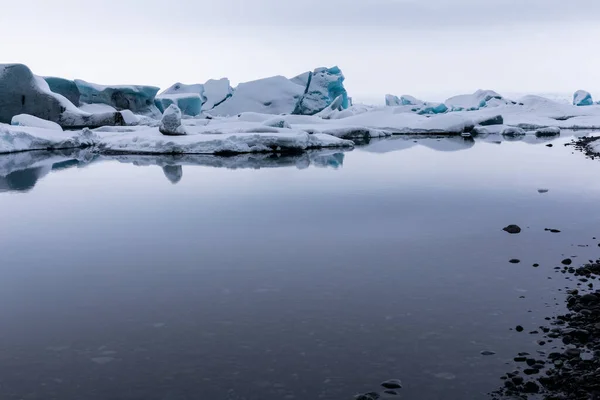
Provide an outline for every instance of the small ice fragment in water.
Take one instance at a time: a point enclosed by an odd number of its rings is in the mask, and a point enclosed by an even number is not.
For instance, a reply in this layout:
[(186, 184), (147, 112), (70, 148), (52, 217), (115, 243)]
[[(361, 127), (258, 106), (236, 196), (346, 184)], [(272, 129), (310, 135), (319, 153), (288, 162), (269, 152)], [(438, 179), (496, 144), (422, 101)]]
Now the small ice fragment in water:
[(398, 379), (391, 379), (381, 383), (381, 386), (387, 389), (397, 389), (402, 388), (402, 384), (400, 380)]

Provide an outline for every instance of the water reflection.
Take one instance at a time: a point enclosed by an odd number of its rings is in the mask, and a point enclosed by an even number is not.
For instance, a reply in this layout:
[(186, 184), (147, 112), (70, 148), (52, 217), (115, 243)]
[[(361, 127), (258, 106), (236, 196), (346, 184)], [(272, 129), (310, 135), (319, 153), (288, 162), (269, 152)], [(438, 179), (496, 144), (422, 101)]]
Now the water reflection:
[[(311, 167), (339, 169), (344, 165), (345, 155), (341, 150), (314, 150), (299, 154), (243, 154), (231, 156), (223, 156), (192, 154), (182, 155), (101, 155), (89, 149), (75, 149), (60, 151), (36, 151), (4, 155), (0, 156), (0, 192), (26, 192), (34, 188), (38, 181), (51, 172), (84, 167), (102, 161), (113, 161), (140, 166), (158, 166), (162, 168), (165, 176), (171, 183), (176, 184), (183, 180), (183, 166), (199, 166), (232, 169), (253, 169), (294, 167), (300, 170)], [(554, 140), (559, 137), (538, 137), (531, 135), (511, 137), (494, 134), (483, 134), (475, 138), (456, 136), (396, 136), (384, 139), (374, 139), (356, 147), (362, 151), (374, 153), (387, 153), (409, 149), (415, 146), (423, 146), (439, 152), (453, 152), (471, 149), (478, 142), (490, 142), (497, 143), (517, 141), (532, 144), (543, 144)], [(582, 136), (588, 132), (581, 132)]]
[(188, 155), (160, 155), (156, 156), (140, 155), (100, 155), (88, 150), (75, 149), (66, 151), (39, 151), (10, 154), (0, 156), (0, 192), (7, 192), (11, 191), (26, 192), (34, 188), (38, 181), (50, 173), (65, 170), (76, 167), (80, 168), (103, 161), (113, 161), (140, 166), (156, 166), (161, 167), (166, 178), (173, 184), (179, 183), (183, 177), (183, 166), (200, 166), (216, 168), (237, 169), (253, 169), (294, 167), (301, 170), (311, 167), (338, 169), (342, 167), (344, 162), (344, 153), (339, 151), (323, 150), (310, 151), (302, 154), (244, 154), (232, 156), (221, 156), (192, 154)]

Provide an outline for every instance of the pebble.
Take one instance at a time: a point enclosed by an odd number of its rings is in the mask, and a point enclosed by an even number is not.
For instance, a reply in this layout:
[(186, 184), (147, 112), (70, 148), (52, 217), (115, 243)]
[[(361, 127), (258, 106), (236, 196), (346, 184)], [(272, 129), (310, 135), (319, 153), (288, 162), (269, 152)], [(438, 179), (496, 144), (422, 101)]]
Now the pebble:
[(492, 351), (483, 351), (482, 350), (481, 355), (485, 356), (489, 356), (497, 354), (496, 353)]
[(569, 258), (565, 258), (567, 259), (562, 260), (562, 264), (566, 265), (570, 265), (572, 264), (572, 260)]
[(517, 325), (519, 326), (516, 326), (515, 330), (518, 332), (523, 332), (524, 330), (524, 329), (521, 325)]
[(512, 259), (508, 261), (513, 264), (517, 264), (521, 262), (519, 259)]
[(503, 227), (503, 231), (507, 232), (511, 234), (517, 234), (521, 232), (521, 228), (517, 225), (512, 224), (508, 226), (504, 228)]
[(398, 389), (402, 388), (402, 384), (400, 380), (398, 379), (391, 379), (381, 383), (381, 386), (387, 389)]

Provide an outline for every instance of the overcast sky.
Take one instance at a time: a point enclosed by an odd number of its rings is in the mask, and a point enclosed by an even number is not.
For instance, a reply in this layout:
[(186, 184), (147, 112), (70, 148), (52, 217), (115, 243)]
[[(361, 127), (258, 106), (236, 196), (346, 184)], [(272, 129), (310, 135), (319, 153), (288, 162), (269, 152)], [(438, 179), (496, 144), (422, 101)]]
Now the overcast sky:
[(484, 88), (505, 92), (571, 92), (584, 88), (600, 96), (600, 0), (391, 0), (118, 0), (5, 0), (0, 15), (0, 62), (25, 62), (36, 74), (78, 78), (105, 84), (148, 84), (165, 88), (175, 82), (198, 83), (211, 78), (229, 77), (234, 85), (240, 82), (278, 74), (290, 77), (315, 67), (339, 65), (346, 77), (346, 88), (355, 99), (383, 99), (384, 93), (411, 94), (422, 97), (437, 97)]

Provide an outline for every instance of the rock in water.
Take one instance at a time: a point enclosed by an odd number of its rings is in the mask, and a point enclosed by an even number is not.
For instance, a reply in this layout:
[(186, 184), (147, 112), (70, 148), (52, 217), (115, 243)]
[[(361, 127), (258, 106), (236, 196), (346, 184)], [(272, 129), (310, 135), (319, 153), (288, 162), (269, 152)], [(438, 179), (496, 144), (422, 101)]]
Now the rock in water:
[(128, 85), (124, 86), (120, 85), (110, 86), (105, 86), (91, 83), (81, 80), (74, 80), (81, 94), (80, 101), (87, 104), (106, 104), (111, 106), (118, 110), (129, 110), (137, 114), (141, 114), (153, 117), (160, 117), (160, 112), (155, 104), (155, 97), (158, 92), (159, 88), (151, 86)]
[(80, 105), (80, 100), (81, 94), (75, 82), (74, 81), (56, 77), (44, 77), (44, 79), (48, 84), (52, 92), (57, 93), (63, 96), (73, 103), (76, 107)]
[(309, 77), (308, 84), (303, 95), (297, 103), (293, 113), (300, 115), (313, 115), (318, 113), (328, 107), (338, 96), (342, 96), (341, 107), (346, 110), (349, 106), (349, 100), (346, 89), (344, 87), (343, 82), (345, 78), (338, 66), (330, 68), (318, 68), (313, 71)]
[(504, 228), (503, 227), (503, 231), (507, 232), (511, 234), (518, 234), (521, 232), (521, 228), (517, 225), (512, 224)]
[(182, 127), (181, 120), (182, 114), (180, 109), (176, 105), (172, 104), (165, 111), (162, 118), (160, 123), (159, 130), (163, 135), (172, 136), (180, 136), (188, 134), (183, 126)]
[(402, 384), (400, 380), (398, 379), (391, 379), (381, 383), (381, 386), (387, 389), (398, 389), (402, 388)]
[(578, 106), (590, 106), (594, 104), (591, 94), (588, 92), (583, 90), (579, 90), (574, 93), (573, 100), (573, 105)]

